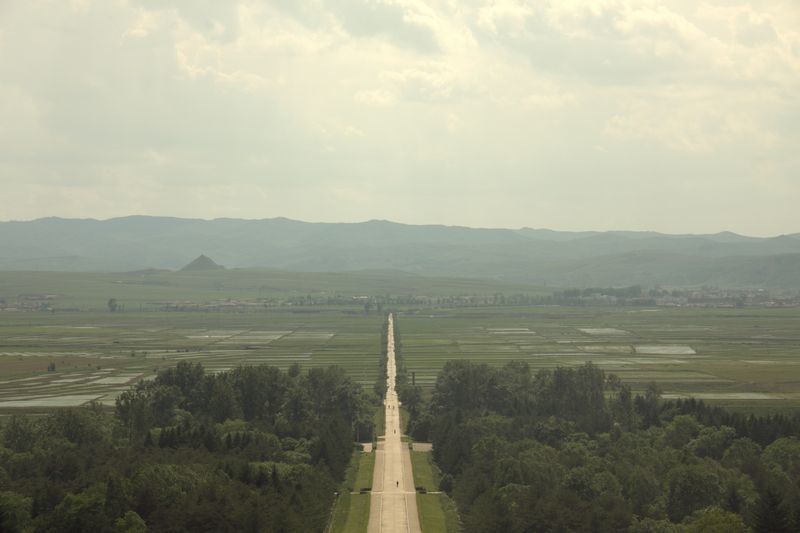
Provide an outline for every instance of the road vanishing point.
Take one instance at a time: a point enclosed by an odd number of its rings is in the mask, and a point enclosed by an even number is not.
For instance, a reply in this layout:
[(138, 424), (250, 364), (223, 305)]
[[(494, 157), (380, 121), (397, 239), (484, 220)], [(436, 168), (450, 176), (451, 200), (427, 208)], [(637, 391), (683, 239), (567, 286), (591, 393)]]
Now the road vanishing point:
[(368, 533), (421, 533), (417, 508), (410, 453), (407, 444), (402, 442), (398, 399), (395, 387), (396, 383), (396, 368), (393, 319), (393, 315), (389, 315), (388, 322), (387, 349), (387, 390), (385, 400), (385, 424), (386, 434), (383, 441), (378, 440), (371, 497)]

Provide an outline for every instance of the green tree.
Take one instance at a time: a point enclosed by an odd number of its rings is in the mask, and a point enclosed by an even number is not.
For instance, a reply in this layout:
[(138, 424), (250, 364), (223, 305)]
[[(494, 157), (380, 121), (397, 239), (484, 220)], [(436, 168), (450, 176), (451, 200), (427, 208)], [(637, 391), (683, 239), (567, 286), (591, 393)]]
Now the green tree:
[(787, 473), (792, 474), (800, 475), (800, 439), (783, 437), (776, 440), (764, 449), (762, 459), (765, 464), (770, 464), (775, 465)]
[(686, 525), (684, 529), (684, 533), (748, 533), (749, 529), (745, 524), (741, 516), (737, 514), (723, 510), (718, 507), (710, 507), (701, 510), (694, 513), (684, 521)]
[(147, 529), (147, 526), (144, 520), (134, 511), (128, 511), (121, 517), (115, 521), (114, 528), (115, 532), (120, 533), (146, 533)]
[(110, 442), (110, 432), (101, 404), (90, 404), (89, 406), (76, 409), (66, 409), (55, 411), (42, 421), (43, 433), (50, 437), (59, 437), (79, 446), (86, 447), (104, 446)]
[[(614, 385), (618, 391), (611, 407), (614, 420), (620, 425), (623, 430), (629, 431), (637, 426), (636, 414), (634, 408), (632, 392), (630, 386), (623, 384)], [(609, 377), (616, 376), (610, 373)]]
[(699, 435), (688, 444), (690, 450), (699, 457), (710, 457), (719, 461), (727, 449), (731, 444), (735, 438), (736, 432), (734, 428), (726, 426), (718, 427), (705, 427), (700, 431)]
[(62, 501), (47, 518), (48, 530), (66, 533), (83, 533), (87, 531), (106, 531), (110, 525), (110, 521), (104, 511), (104, 502), (102, 496), (94, 491), (87, 491), (79, 494), (67, 493)]
[(131, 442), (142, 443), (148, 433), (154, 422), (154, 416), (152, 406), (150, 405), (149, 398), (148, 384), (145, 382), (140, 382), (131, 389), (120, 394), (115, 401), (116, 411), (116, 415), (128, 432), (128, 436)]
[(696, 465), (680, 465), (674, 468), (669, 472), (667, 480), (668, 489), (667, 512), (670, 519), (674, 522), (678, 522), (696, 510), (720, 504), (722, 497), (722, 486), (717, 472), (708, 463), (701, 463)]
[(741, 438), (733, 441), (723, 455), (721, 463), (727, 468), (735, 468), (752, 477), (756, 476), (761, 467), (761, 462), (760, 458), (762, 450), (760, 446), (749, 438)]
[(32, 499), (23, 496), (15, 492), (6, 491), (0, 493), (0, 531), (12, 533), (28, 531), (28, 527), (30, 523), (31, 519)]
[(37, 431), (33, 419), (24, 416), (12, 415), (3, 428), (2, 438), (3, 445), (16, 453), (30, 451), (36, 442)]
[(659, 425), (659, 404), (662, 392), (659, 386), (654, 382), (650, 382), (647, 387), (643, 398), (637, 396), (637, 408), (642, 419), (642, 423), (646, 428), (654, 425)]
[(789, 516), (785, 508), (779, 495), (771, 489), (767, 489), (761, 496), (758, 501), (754, 514), (754, 518), (753, 529), (755, 533), (791, 533)]
[(674, 524), (668, 520), (661, 520), (649, 518), (642, 518), (634, 517), (633, 521), (628, 529), (628, 533), (683, 533), (683, 529), (681, 526)]
[(665, 427), (664, 437), (664, 443), (669, 446), (675, 448), (681, 448), (689, 443), (692, 439), (696, 437), (700, 431), (701, 427), (693, 416), (689, 415), (679, 415), (674, 417), (672, 421)]
[(209, 413), (214, 421), (219, 422), (223, 422), (228, 419), (234, 419), (239, 415), (240, 411), (235, 390), (229, 381), (220, 376), (216, 376), (214, 380), (209, 399)]

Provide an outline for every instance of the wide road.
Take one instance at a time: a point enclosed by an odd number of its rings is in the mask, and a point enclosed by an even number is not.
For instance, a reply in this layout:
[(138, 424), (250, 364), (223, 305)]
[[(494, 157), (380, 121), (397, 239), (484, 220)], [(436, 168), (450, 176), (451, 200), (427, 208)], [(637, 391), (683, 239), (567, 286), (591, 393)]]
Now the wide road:
[(401, 440), (399, 404), (395, 388), (396, 370), (393, 329), (393, 315), (389, 315), (387, 347), (387, 390), (385, 404), (386, 435), (384, 439), (378, 443), (372, 489), (368, 533), (421, 533), (409, 449)]

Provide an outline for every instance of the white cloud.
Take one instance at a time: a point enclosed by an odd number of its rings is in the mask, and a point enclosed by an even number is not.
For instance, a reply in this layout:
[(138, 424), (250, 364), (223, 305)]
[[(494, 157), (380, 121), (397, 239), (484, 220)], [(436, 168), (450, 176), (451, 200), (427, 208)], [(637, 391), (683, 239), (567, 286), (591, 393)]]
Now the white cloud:
[(162, 16), (157, 12), (148, 11), (143, 9), (138, 9), (135, 17), (125, 35), (135, 38), (141, 38), (146, 37), (152, 33), (156, 29), (157, 29), (162, 18)]
[[(618, 0), (541, 2), (506, 0), (287, 0), (218, 2), (214, 0), (138, 0), (62, 2), (0, 2), (0, 180), (6, 200), (0, 219), (51, 215), (104, 216), (136, 212), (200, 216), (288, 216), (318, 220), (394, 218), (409, 222), (600, 228), (612, 224), (669, 231), (737, 230), (752, 233), (797, 232), (793, 200), (800, 201), (797, 148), (800, 141), (800, 6), (778, 1), (710, 3)], [(701, 217), (677, 218), (651, 201), (665, 194), (699, 206), (698, 194), (720, 190), (772, 215), (744, 222), (722, 205)], [(613, 190), (635, 207), (611, 219), (602, 200), (615, 201)]]
[(395, 104), (397, 100), (397, 96), (394, 92), (382, 89), (378, 89), (374, 90), (365, 90), (359, 91), (355, 94), (354, 99), (359, 102), (369, 106), (378, 107), (386, 107)]

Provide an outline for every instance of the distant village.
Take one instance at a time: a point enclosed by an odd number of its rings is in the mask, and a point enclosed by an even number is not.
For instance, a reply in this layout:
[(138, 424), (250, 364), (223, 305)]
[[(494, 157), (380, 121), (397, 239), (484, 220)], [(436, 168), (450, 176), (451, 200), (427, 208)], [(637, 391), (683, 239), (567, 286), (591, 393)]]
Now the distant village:
[(727, 289), (712, 287), (685, 289), (666, 289), (662, 288), (646, 289), (638, 286), (619, 289), (613, 288), (572, 289), (554, 293), (553, 302), (568, 305), (631, 305), (636, 306), (726, 308), (757, 307), (782, 308), (800, 306), (800, 291), (773, 291), (765, 289)]
[(740, 308), (749, 307), (772, 308), (787, 308), (800, 307), (800, 291), (772, 291), (764, 289), (726, 289), (711, 287), (688, 289), (643, 288), (639, 286), (620, 288), (568, 289), (547, 294), (507, 294), (440, 296), (415, 295), (383, 296), (324, 294), (288, 297), (243, 299), (229, 298), (201, 302), (188, 300), (176, 301), (154, 301), (128, 306), (123, 302), (106, 305), (98, 302), (98, 308), (88, 309), (59, 305), (62, 294), (22, 294), (11, 296), (0, 296), (0, 312), (68, 312), (91, 311), (127, 312), (146, 311), (213, 312), (232, 311), (244, 312), (274, 308), (294, 307), (299, 312), (313, 312), (313, 307), (328, 306), (351, 306), (355, 312), (382, 313), (385, 307), (394, 306), (460, 306), (465, 307), (533, 305), (686, 307), (705, 308)]

